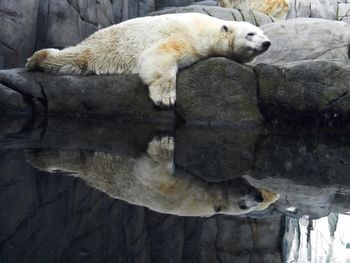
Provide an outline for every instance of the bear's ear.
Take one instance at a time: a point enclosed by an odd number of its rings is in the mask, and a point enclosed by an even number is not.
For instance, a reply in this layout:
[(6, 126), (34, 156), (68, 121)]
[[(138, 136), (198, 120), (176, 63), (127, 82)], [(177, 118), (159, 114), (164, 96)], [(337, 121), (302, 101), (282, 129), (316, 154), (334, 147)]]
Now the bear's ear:
[(224, 24), (221, 28), (221, 32), (227, 33), (228, 31), (228, 27), (225, 25)]

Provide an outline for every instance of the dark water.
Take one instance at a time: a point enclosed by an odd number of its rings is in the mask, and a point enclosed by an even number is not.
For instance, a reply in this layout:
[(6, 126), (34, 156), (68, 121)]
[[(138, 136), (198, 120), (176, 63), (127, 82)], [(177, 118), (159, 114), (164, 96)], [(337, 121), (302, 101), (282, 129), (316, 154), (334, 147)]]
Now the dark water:
[[(350, 262), (350, 138), (345, 131), (274, 128), (246, 129), (240, 128), (173, 127), (147, 124), (138, 124), (119, 121), (91, 121), (60, 119), (0, 119), (0, 262), (217, 262)], [(263, 206), (261, 188), (279, 194), (279, 200), (270, 200), (272, 204)]]

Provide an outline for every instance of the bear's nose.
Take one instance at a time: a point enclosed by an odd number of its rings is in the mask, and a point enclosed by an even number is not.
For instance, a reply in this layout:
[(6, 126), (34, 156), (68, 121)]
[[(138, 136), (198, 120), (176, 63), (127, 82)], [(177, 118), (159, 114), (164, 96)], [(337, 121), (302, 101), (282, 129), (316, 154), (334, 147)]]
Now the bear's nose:
[(271, 42), (269, 41), (264, 41), (262, 44), (264, 49), (266, 50), (271, 46)]
[(260, 203), (264, 201), (264, 199), (260, 191), (255, 193), (254, 194), (254, 198), (256, 202)]

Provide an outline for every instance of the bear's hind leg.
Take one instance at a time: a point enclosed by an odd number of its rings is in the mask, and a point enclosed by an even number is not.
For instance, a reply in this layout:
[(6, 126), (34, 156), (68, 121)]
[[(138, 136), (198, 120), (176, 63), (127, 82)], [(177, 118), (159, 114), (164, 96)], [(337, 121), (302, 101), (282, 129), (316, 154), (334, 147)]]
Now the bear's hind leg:
[(138, 71), (140, 76), (144, 83), (148, 85), (149, 89), (149, 95), (150, 97), (156, 105), (170, 106), (175, 104), (176, 98), (176, 76), (178, 68), (177, 64), (176, 57), (170, 53), (161, 52), (155, 48), (151, 48), (143, 52), (139, 60), (138, 65)]

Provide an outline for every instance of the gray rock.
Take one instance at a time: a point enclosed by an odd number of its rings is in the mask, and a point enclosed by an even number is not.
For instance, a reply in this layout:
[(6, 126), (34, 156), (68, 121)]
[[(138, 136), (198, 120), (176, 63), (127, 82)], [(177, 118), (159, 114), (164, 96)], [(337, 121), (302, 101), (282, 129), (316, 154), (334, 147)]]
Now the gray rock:
[(270, 120), (276, 120), (284, 122), (290, 120), (305, 120), (312, 119), (314, 123), (324, 123), (329, 126), (335, 123), (342, 122), (347, 123), (346, 119), (350, 117), (350, 92), (349, 88), (350, 78), (350, 65), (348, 60), (344, 61), (332, 61), (319, 60), (315, 61), (303, 61), (295, 62), (279, 65), (273, 65), (263, 64), (257, 65), (255, 69), (259, 79), (259, 93), (258, 93), (260, 108), (265, 117)]
[[(40, 112), (45, 113), (46, 109), (46, 104), (45, 95), (43, 92), (42, 88), (36, 79), (36, 75), (28, 72), (23, 69), (13, 69), (9, 70), (4, 70), (0, 71), (0, 82), (9, 89), (11, 89), (19, 93), (23, 98), (27, 105), (31, 106), (33, 112)], [(17, 108), (17, 111), (23, 111), (23, 108)]]
[(196, 5), (209, 6), (216, 6), (218, 5), (216, 1), (212, 0), (209, 0), (205, 1), (201, 1), (193, 3), (192, 5)]
[(283, 21), (262, 26), (262, 29), (270, 39), (272, 44), (269, 50), (265, 53), (257, 57), (255, 62), (252, 64), (265, 63), (271, 64), (278, 63), (282, 63), (303, 60), (326, 59), (349, 59), (350, 33), (350, 25), (342, 22), (320, 19), (300, 18)]
[(338, 9), (337, 20), (345, 22), (350, 24), (350, 3), (343, 3), (338, 5)]
[(337, 0), (295, 0), (290, 2), (290, 8), (286, 19), (296, 18), (300, 17), (311, 18), (321, 18), (333, 20), (336, 19), (338, 7), (337, 6)]
[(194, 0), (157, 0), (155, 6), (157, 11), (158, 10), (163, 9), (169, 7), (178, 7), (190, 5), (194, 3), (196, 1)]
[(97, 30), (128, 19), (138, 17), (155, 10), (155, 0), (140, 0), (136, 1), (132, 0), (89, 0), (85, 1), (75, 0), (60, 1), (50, 0), (38, 0), (30, 1), (20, 0), (18, 1), (1, 1), (0, 6), (0, 23), (2, 27), (0, 34), (0, 68), (10, 68), (23, 66), (26, 60), (35, 50), (43, 48), (54, 47), (62, 48), (68, 46), (76, 44)]
[[(17, 91), (26, 99), (30, 100), (34, 106), (34, 111), (45, 113), (45, 110), (50, 114), (76, 116), (81, 115), (95, 115), (131, 117), (147, 121), (173, 123), (175, 118), (173, 109), (165, 109), (161, 110), (154, 107), (153, 103), (148, 96), (148, 89), (141, 81), (137, 75), (73, 76), (68, 75), (58, 76), (41, 73), (30, 73), (20, 69), (0, 71), (0, 80), (6, 87)], [(209, 124), (242, 125), (259, 125), (262, 119), (257, 106), (255, 76), (252, 69), (248, 66), (244, 66), (230, 60), (222, 58), (213, 58), (201, 62), (180, 72), (178, 76), (177, 91), (177, 111), (188, 123)]]
[(8, 68), (21, 66), (25, 63), (25, 58), (30, 56), (33, 51), (35, 46), (36, 30), (39, 0), (28, 1), (26, 0), (20, 0), (16, 1), (0, 1), (0, 22), (1, 26), (0, 35), (0, 68)]
[(193, 12), (206, 14), (210, 16), (216, 17), (224, 20), (245, 21), (253, 24), (259, 26), (271, 23), (275, 21), (275, 19), (258, 12), (249, 10), (240, 10), (236, 9), (224, 8), (213, 6), (190, 5), (192, 6), (180, 7), (175, 7), (163, 10), (150, 13), (149, 15), (158, 15), (174, 13), (184, 13)]
[(23, 98), (21, 94), (13, 90), (8, 88), (0, 83), (0, 111), (4, 114), (13, 114), (27, 112), (31, 115), (31, 107), (25, 103)]
[(189, 123), (193, 122), (198, 123), (219, 125), (222, 124), (249, 124), (256, 125), (261, 123), (261, 116), (257, 107), (256, 88), (256, 82), (254, 73), (250, 67), (236, 63), (230, 60), (223, 58), (212, 58), (196, 64), (183, 71), (178, 74), (177, 89), (177, 112)]

